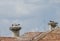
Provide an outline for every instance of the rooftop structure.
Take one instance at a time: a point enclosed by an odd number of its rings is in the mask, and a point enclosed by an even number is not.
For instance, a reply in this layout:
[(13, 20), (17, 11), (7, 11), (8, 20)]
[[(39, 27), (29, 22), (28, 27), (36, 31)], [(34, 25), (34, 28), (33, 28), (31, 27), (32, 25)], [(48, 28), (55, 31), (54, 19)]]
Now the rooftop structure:
[[(49, 22), (49, 25), (51, 25), (51, 28), (53, 28), (51, 31), (47, 31), (47, 32), (27, 32), (27, 33), (25, 33), (23, 35), (19, 36), (19, 30), (22, 28), (19, 26), (20, 24), (12, 24), (12, 27), (10, 27), (10, 30), (14, 33), (14, 37), (0, 37), (0, 41), (60, 41), (60, 28), (57, 27), (57, 23), (53, 21), (51, 21)], [(57, 27), (57, 28), (56, 27)], [(55, 29), (56, 28), (56, 29)]]
[(13, 25), (9, 28), (13, 33), (15, 37), (19, 37), (19, 32), (21, 29), (20, 24), (11, 24)]

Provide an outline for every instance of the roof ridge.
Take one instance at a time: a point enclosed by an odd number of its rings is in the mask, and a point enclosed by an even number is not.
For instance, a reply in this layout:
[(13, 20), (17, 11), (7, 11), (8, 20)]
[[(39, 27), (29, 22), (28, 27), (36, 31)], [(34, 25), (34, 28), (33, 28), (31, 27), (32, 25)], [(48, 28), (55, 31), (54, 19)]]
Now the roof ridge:
[(33, 41), (38, 41), (38, 40), (43, 38), (48, 34), (55, 30), (56, 29), (46, 32), (41, 33), (41, 34), (36, 37), (35, 37)]

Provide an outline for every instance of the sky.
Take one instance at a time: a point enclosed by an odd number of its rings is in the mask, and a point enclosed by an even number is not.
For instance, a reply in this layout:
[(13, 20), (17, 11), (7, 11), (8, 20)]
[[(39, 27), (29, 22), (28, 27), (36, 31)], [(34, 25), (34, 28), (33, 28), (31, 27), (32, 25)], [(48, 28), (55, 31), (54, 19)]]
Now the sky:
[[(22, 28), (20, 31), (20, 34), (23, 34), (27, 32), (42, 32), (50, 30), (49, 29), (49, 28), (48, 24), (50, 20), (56, 21), (56, 22), (60, 23), (60, 18), (59, 20), (60, 16), (60, 13), (59, 15), (60, 11), (60, 0), (0, 0), (0, 36), (12, 36), (12, 33), (9, 29), (10, 26), (11, 28), (11, 24), (17, 23), (18, 24), (19, 23)], [(58, 25), (60, 25), (59, 23)]]

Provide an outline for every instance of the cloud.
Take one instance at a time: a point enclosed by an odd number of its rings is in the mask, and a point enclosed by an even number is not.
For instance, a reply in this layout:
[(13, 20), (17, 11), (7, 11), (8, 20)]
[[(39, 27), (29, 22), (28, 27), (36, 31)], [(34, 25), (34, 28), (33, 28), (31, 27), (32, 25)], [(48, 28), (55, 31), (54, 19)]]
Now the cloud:
[(60, 0), (49, 0), (49, 2), (54, 3), (60, 3)]
[[(11, 18), (9, 17), (13, 18), (12, 17), (16, 18), (17, 17), (26, 16), (33, 15), (33, 12), (38, 11), (40, 9), (41, 10), (47, 8), (51, 7), (49, 6), (55, 6), (53, 5), (55, 4), (60, 2), (59, 0), (0, 0), (0, 10), (1, 12), (0, 13), (1, 17), (6, 17)], [(53, 4), (53, 3), (54, 3), (54, 4)]]
[(11, 22), (9, 20), (5, 19), (0, 19), (0, 24), (9, 24)]
[(33, 28), (32, 27), (31, 32), (39, 32), (39, 29), (37, 28)]
[[(34, 31), (32, 32), (37, 31), (43, 31), (44, 30), (45, 31), (46, 30), (48, 29), (46, 27), (45, 30), (44, 29), (44, 27), (48, 24), (46, 24), (48, 20), (55, 18), (54, 17), (58, 17), (59, 18), (60, 17), (59, 14), (60, 16), (59, 12), (60, 14), (59, 10), (60, 6), (59, 8), (60, 3), (59, 5), (60, 1), (60, 0), (0, 0), (0, 23), (1, 25), (0, 26), (3, 28), (6, 29), (4, 30), (2, 36), (4, 33), (4, 31), (6, 35), (6, 33), (5, 30), (7, 31), (8, 32), (9, 29), (7, 28), (10, 27), (11, 24), (14, 23), (20, 23), (22, 27), (22, 31), (21, 29), (22, 32), (20, 33), (24, 33), (28, 31)], [(9, 34), (10, 36), (10, 31)], [(56, 12), (56, 10), (57, 10), (57, 11)], [(56, 15), (57, 15), (58, 16), (56, 16)], [(2, 29), (2, 30), (3, 30), (4, 29)]]
[[(51, 7), (50, 6), (48, 2), (50, 1), (44, 0), (9, 0), (11, 1), (7, 0), (5, 1), (0, 1), (1, 4), (0, 5), (1, 6), (0, 10), (1, 12), (0, 13), (1, 17), (7, 17), (5, 18), (9, 17), (8, 18), (12, 17), (10, 18), (15, 17), (13, 18), (24, 16), (28, 16), (33, 15), (33, 12), (38, 11), (38, 9), (42, 10), (43, 9)], [(51, 1), (52, 3), (52, 0)]]
[[(32, 0), (28, 1), (31, 3), (27, 3), (24, 1), (18, 1), (16, 7), (17, 14), (18, 13), (20, 13), (22, 15), (27, 15), (31, 14), (31, 12), (35, 10), (39, 7), (41, 7), (39, 5), (31, 4)], [(26, 1), (27, 1), (28, 0), (26, 0)]]

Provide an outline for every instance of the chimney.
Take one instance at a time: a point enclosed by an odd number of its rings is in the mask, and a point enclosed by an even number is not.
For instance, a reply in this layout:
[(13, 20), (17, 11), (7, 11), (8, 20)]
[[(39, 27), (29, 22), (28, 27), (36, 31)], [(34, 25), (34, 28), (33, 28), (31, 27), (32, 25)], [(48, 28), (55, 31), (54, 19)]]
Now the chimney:
[(20, 24), (12, 24), (12, 25), (9, 29), (13, 32), (14, 36), (15, 37), (19, 37), (19, 32), (21, 29)]
[(51, 21), (47, 24), (51, 26), (51, 30), (54, 30), (56, 27), (58, 23), (53, 21)]

